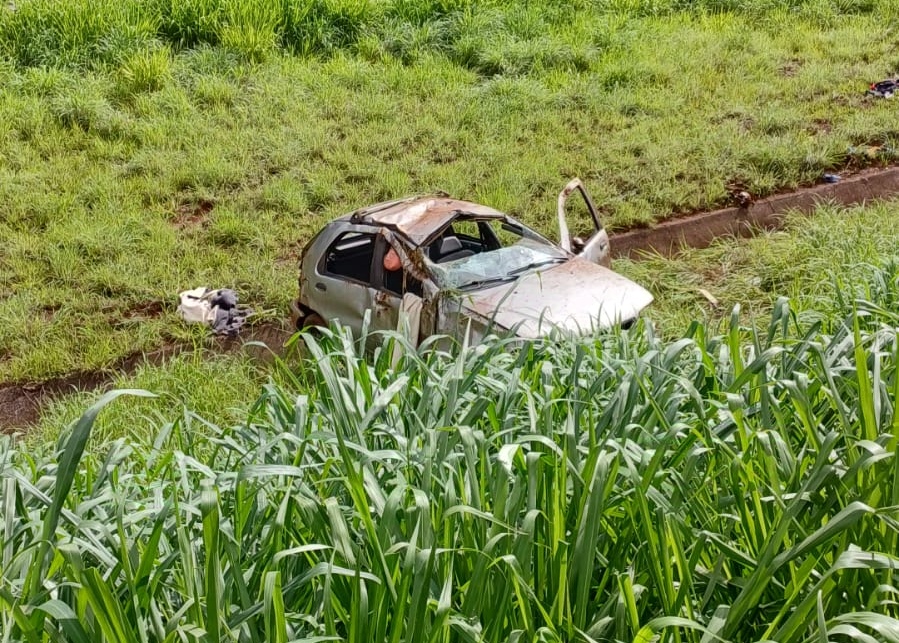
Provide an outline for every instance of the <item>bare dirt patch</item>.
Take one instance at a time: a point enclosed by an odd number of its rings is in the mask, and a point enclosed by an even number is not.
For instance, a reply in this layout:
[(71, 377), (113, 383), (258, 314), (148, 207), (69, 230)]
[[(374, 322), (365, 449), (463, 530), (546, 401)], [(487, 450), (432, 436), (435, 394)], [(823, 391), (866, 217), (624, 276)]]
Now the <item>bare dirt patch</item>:
[(123, 311), (123, 317), (132, 320), (149, 319), (161, 316), (165, 311), (165, 303), (158, 300), (137, 303), (130, 306)]
[(175, 216), (172, 223), (177, 227), (180, 228), (200, 227), (206, 223), (209, 213), (213, 210), (215, 203), (209, 199), (200, 199), (196, 200), (188, 200), (181, 203), (175, 208)]
[(47, 318), (51, 318), (60, 310), (61, 306), (60, 304), (48, 304), (40, 307), (40, 314)]
[(804, 63), (798, 59), (791, 59), (782, 65), (779, 70), (782, 76), (787, 77), (794, 77), (798, 73)]
[(826, 134), (831, 132), (832, 128), (832, 123), (827, 119), (819, 118), (813, 120), (809, 129), (809, 133), (814, 134)]

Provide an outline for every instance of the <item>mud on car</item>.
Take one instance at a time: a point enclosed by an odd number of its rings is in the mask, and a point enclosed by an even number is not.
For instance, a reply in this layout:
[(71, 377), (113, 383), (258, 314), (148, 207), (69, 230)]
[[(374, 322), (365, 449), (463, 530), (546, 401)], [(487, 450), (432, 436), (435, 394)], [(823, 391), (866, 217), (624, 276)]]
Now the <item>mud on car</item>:
[[(298, 329), (337, 320), (359, 333), (368, 310), (370, 330), (397, 330), (401, 313), (411, 340), (417, 341), (434, 334), (457, 336), (469, 331), (474, 342), (488, 332), (509, 331), (526, 338), (536, 338), (556, 329), (581, 334), (618, 324), (629, 325), (654, 298), (646, 289), (610, 269), (609, 239), (591, 199), (580, 180), (574, 178), (557, 197), (560, 243), (556, 244), (512, 217), (485, 205), (453, 199), (444, 194), (410, 197), (369, 206), (339, 217), (325, 226), (305, 247), (300, 261), (299, 295), (292, 305), (292, 318)], [(577, 195), (593, 230), (589, 236), (571, 238), (566, 212), (571, 195)]]

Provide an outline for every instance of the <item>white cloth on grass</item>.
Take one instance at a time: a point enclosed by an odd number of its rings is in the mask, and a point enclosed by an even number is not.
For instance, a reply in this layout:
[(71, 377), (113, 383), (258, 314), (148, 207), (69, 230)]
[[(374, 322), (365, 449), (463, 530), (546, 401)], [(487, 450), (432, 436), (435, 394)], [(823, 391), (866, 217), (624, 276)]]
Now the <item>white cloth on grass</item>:
[(244, 324), (247, 318), (253, 311), (246, 308), (237, 308), (237, 295), (232, 289), (211, 289), (204, 287), (199, 287), (179, 293), (179, 305), (177, 311), (182, 318), (189, 323), (200, 323), (210, 326), (216, 334), (234, 336)]
[(210, 301), (212, 297), (217, 291), (211, 290), (205, 287), (199, 287), (190, 290), (182, 291), (179, 295), (179, 305), (177, 309), (178, 314), (188, 323), (200, 323), (211, 325), (215, 318)]

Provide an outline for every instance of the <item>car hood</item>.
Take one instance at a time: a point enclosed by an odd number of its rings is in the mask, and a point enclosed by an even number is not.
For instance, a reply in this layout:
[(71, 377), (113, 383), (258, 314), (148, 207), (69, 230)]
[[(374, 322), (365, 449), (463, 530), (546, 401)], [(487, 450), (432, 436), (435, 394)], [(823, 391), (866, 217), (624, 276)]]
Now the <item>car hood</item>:
[(575, 258), (567, 262), (525, 275), (516, 281), (462, 294), (462, 308), (508, 329), (514, 329), (520, 337), (534, 338), (546, 335), (554, 328), (579, 334), (585, 334), (597, 328), (608, 328), (618, 323), (632, 320), (653, 301), (653, 297), (647, 290), (623, 276), (609, 269), (579, 258)]

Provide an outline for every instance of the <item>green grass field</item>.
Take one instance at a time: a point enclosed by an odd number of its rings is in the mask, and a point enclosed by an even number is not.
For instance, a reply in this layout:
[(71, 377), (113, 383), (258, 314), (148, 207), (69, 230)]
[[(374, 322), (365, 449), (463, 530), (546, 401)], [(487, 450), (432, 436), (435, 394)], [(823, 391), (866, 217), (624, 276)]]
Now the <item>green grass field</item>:
[[(364, 204), (409, 193), (441, 189), (509, 211), (555, 237), (554, 196), (571, 175), (584, 177), (611, 228), (640, 224), (723, 202), (729, 184), (741, 184), (756, 194), (815, 181), (824, 169), (892, 160), (896, 106), (863, 98), (866, 83), (895, 71), (899, 58), (889, 33), (896, 8), (887, 2), (683, 6), (664, 3), (581, 3), (564, 12), (551, 3), (391, 2), (362, 4), (330, 0), (241, 3), (212, 0), (104, 3), (29, 0), (0, 13), (0, 203), (0, 381), (24, 381), (109, 366), (125, 355), (186, 336), (172, 312), (177, 291), (202, 284), (235, 287), (255, 308), (282, 316), (294, 289), (297, 251), (324, 220)], [(301, 9), (315, 29), (290, 30)], [(880, 144), (874, 158), (850, 150)]]
[(790, 216), (783, 231), (669, 258), (616, 262), (615, 268), (650, 288), (657, 303), (632, 331), (511, 346), (501, 338), (444, 352), (407, 350), (398, 368), (390, 366), (391, 345), (364, 359), (351, 337), (326, 331), (298, 358), (266, 365), (241, 355), (207, 356), (203, 329), (184, 327), (174, 314), (176, 292), (199, 284), (234, 287), (264, 318), (281, 319), (295, 290), (298, 249), (325, 220), (370, 201), (439, 188), (504, 209), (554, 237), (554, 195), (573, 174), (585, 179), (611, 228), (643, 224), (722, 203), (733, 184), (759, 195), (817, 180), (822, 171), (894, 161), (895, 104), (862, 97), (867, 83), (897, 71), (894, 1), (632, 0), (510, 3), (497, 0), (24, 0), (0, 11), (0, 382), (110, 367), (123, 357), (177, 340), (198, 348), (114, 381), (134, 395), (83, 393), (57, 398), (25, 437), (0, 436), (0, 642), (529, 642), (898, 641), (899, 373), (899, 203), (820, 209), (813, 217)]

